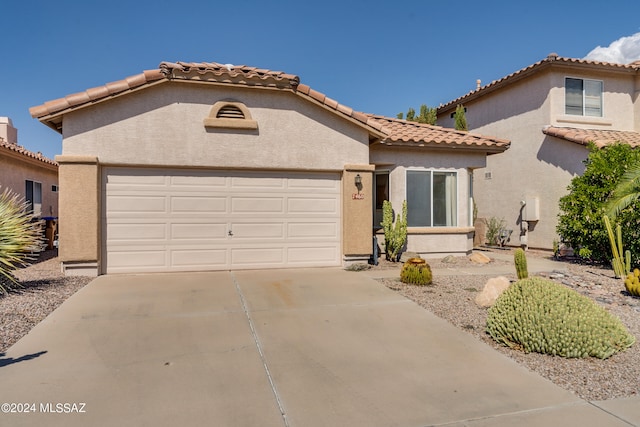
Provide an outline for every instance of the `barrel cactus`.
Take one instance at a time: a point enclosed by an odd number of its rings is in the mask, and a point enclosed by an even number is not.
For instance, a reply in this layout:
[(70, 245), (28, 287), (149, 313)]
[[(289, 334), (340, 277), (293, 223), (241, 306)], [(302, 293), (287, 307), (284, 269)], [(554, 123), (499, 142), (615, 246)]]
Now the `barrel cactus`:
[(423, 258), (410, 258), (404, 263), (400, 274), (400, 278), (403, 283), (418, 285), (432, 285), (432, 272), (428, 263)]
[(514, 253), (514, 260), (517, 276), (519, 280), (524, 279), (528, 277), (528, 273), (526, 256), (525, 251), (521, 248), (517, 248)]
[(558, 283), (539, 277), (533, 277), (518, 281), (505, 290), (488, 312), (487, 331), (497, 343), (528, 352), (535, 352), (573, 358), (590, 356), (604, 359), (633, 345), (635, 338), (616, 317), (590, 299)]
[(630, 272), (627, 276), (624, 281), (626, 290), (633, 296), (640, 296), (640, 270), (637, 268)]

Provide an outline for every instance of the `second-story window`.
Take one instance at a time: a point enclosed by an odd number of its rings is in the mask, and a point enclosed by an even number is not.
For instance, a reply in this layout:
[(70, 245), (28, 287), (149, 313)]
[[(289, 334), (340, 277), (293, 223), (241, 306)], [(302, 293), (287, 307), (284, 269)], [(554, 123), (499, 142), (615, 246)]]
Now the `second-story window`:
[(598, 117), (602, 117), (602, 104), (603, 82), (598, 80), (594, 80), (571, 78), (566, 77), (565, 80), (565, 114)]

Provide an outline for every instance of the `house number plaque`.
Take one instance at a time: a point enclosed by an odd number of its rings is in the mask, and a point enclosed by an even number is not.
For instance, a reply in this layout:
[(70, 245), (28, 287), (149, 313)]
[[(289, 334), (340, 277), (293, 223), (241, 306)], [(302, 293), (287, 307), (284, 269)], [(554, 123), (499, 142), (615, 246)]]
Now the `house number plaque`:
[(365, 198), (364, 194), (362, 193), (353, 193), (352, 195), (352, 199), (355, 200), (364, 200)]

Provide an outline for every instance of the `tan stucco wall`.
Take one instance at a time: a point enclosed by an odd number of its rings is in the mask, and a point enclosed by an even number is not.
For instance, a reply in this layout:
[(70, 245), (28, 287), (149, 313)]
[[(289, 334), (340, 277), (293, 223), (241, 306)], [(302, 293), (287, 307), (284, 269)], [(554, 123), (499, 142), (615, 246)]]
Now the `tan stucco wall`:
[[(343, 173), (342, 185), (343, 207), (343, 252), (345, 259), (361, 257), (367, 259), (373, 250), (372, 240), (373, 236), (372, 226), (373, 218), (372, 204), (373, 198), (373, 165), (347, 165)], [(355, 178), (359, 174), (363, 183), (358, 188), (355, 184)]]
[(42, 183), (42, 208), (41, 217), (58, 216), (58, 192), (52, 191), (52, 186), (58, 186), (58, 175), (57, 166), (45, 164), (40, 165), (35, 161), (22, 161), (16, 158), (16, 155), (6, 155), (0, 152), (0, 191), (8, 188), (20, 195), (23, 199), (26, 195), (26, 180), (38, 182)]
[(96, 157), (86, 156), (63, 156), (56, 156), (56, 160), (60, 165), (60, 175), (59, 256), (66, 269), (79, 269), (81, 274), (98, 275), (99, 250), (99, 221), (100, 215), (99, 176), (99, 167)]
[[(256, 88), (252, 89), (193, 84), (165, 83), (158, 86), (104, 103), (98, 106), (67, 114), (64, 119), (63, 151), (65, 155), (97, 155), (102, 164), (129, 164), (238, 168), (342, 170), (346, 163), (368, 164), (368, 132), (363, 128), (301, 98), (293, 93)], [(209, 115), (212, 105), (221, 100), (232, 100), (244, 103), (259, 126), (257, 130), (246, 130), (205, 128), (203, 121)]]
[[(584, 146), (544, 135), (541, 130), (548, 125), (593, 129), (634, 130), (634, 113), (633, 95), (635, 88), (634, 77), (629, 75), (576, 72), (569, 69), (556, 69), (552, 71), (543, 72), (495, 92), (489, 93), (474, 102), (464, 103), (467, 110), (466, 117), (471, 131), (511, 140), (511, 146), (506, 152), (487, 157), (487, 168), (475, 170), (474, 192), (480, 218), (505, 218), (508, 229), (514, 230), (509, 245), (519, 246), (522, 230), (520, 201), (533, 197), (539, 199), (540, 221), (528, 224), (526, 235), (529, 247), (551, 249), (554, 240), (559, 238), (556, 232), (559, 199), (567, 193), (567, 187), (573, 177), (582, 173), (588, 152)], [(603, 80), (604, 84), (603, 118), (564, 115), (564, 77), (596, 79)], [(438, 125), (453, 126), (453, 121), (448, 113), (438, 117)]]
[[(403, 202), (406, 198), (406, 170), (423, 170), (449, 171), (457, 173), (457, 200), (458, 214), (456, 227), (408, 228), (407, 250), (427, 256), (446, 254), (466, 254), (473, 248), (473, 231), (471, 224), (472, 206), (470, 206), (470, 193), (469, 180), (472, 169), (485, 166), (486, 155), (482, 152), (443, 151), (435, 150), (411, 149), (398, 149), (391, 151), (384, 148), (373, 148), (371, 152), (371, 163), (375, 164), (377, 171), (389, 171), (389, 195), (391, 204), (396, 212), (400, 212)], [(384, 241), (383, 236), (378, 235), (378, 240), (381, 245)]]

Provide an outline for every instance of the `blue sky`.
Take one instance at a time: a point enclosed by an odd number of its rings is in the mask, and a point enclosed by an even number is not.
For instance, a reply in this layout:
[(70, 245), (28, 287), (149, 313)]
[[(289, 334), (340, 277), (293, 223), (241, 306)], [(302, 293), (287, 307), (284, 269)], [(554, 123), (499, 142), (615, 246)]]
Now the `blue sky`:
[[(458, 97), (475, 88), (477, 78), (486, 84), (543, 59), (552, 51), (566, 57), (583, 58), (598, 46), (605, 48), (617, 40), (640, 33), (640, 3), (636, 0), (609, 1), (596, 7), (583, 1), (541, 0), (534, 2), (500, 1), (421, 1), (407, 2), (372, 0), (276, 1), (151, 1), (111, 0), (106, 2), (61, 0), (55, 1), (6, 1), (1, 5), (3, 57), (0, 84), (0, 116), (9, 116), (17, 128), (19, 144), (52, 158), (61, 152), (61, 136), (31, 117), (28, 110), (34, 106), (157, 67), (161, 61), (217, 62), (260, 67), (298, 75), (303, 83), (356, 110), (390, 116), (424, 104), (434, 107)], [(639, 36), (632, 39), (631, 47), (615, 47), (640, 58), (640, 40)]]

